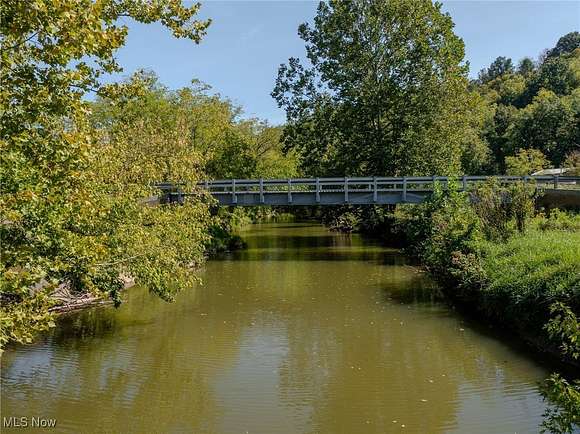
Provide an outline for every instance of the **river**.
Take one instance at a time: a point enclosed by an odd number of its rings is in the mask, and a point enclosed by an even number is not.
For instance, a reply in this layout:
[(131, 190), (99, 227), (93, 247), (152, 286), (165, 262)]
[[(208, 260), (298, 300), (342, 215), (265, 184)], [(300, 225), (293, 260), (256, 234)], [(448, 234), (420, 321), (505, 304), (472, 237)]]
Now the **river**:
[(137, 288), (129, 291), (127, 302), (118, 309), (110, 307), (92, 309), (62, 317), (57, 327), (30, 346), (11, 346), (2, 357), (2, 416), (33, 417), (56, 419), (56, 429), (20, 428), (1, 432), (118, 433), (291, 433), (368, 434), (393, 432), (416, 433), (537, 433), (545, 407), (537, 391), (537, 384), (549, 371), (517, 346), (461, 316), (439, 299), (430, 278), (397, 251), (354, 235), (332, 234), (316, 223), (270, 223), (251, 226), (241, 233), (249, 248), (210, 260), (201, 272), (203, 284), (182, 292), (171, 305)]

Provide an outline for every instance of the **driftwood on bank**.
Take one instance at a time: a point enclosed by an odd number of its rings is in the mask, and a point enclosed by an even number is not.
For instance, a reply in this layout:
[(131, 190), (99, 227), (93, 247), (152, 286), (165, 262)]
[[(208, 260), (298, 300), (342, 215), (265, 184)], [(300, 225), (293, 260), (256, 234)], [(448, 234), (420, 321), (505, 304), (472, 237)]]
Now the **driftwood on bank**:
[[(77, 293), (71, 291), (68, 284), (60, 284), (51, 295), (51, 299), (55, 300), (56, 304), (49, 309), (49, 312), (58, 313), (64, 313), (90, 307), (113, 304), (113, 301), (107, 298), (105, 294)], [(127, 289), (135, 285), (134, 279), (129, 276), (122, 275), (120, 277), (123, 282), (124, 289)]]

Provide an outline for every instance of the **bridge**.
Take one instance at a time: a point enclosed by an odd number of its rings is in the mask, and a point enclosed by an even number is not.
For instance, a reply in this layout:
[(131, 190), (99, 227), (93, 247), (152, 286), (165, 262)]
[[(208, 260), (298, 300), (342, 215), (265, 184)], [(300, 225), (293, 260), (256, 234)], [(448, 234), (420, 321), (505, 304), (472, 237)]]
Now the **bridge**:
[[(196, 191), (184, 192), (179, 184), (163, 183), (157, 185), (163, 192), (162, 202), (175, 202), (182, 203), (185, 197), (209, 193), (222, 206), (277, 206), (332, 205), (392, 205), (402, 203), (420, 203), (431, 194), (438, 183), (445, 190), (453, 183), (459, 191), (467, 191), (491, 177), (487, 176), (473, 176), (451, 177), (433, 176), (431, 177), (369, 177), (265, 179), (245, 179), (211, 180), (200, 182)], [(539, 189), (575, 188), (580, 182), (580, 177), (548, 176), (496, 176), (500, 183), (507, 184), (518, 182), (532, 183)]]

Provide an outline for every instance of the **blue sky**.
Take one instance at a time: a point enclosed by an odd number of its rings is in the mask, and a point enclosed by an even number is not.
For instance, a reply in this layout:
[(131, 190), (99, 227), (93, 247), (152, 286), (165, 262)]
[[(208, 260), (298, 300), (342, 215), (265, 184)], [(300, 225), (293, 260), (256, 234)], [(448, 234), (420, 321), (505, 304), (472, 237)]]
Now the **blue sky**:
[[(286, 117), (269, 95), (274, 85), (278, 65), (293, 56), (304, 58), (304, 44), (297, 34), (297, 28), (300, 23), (313, 20), (318, 2), (312, 1), (239, 1), (211, 1), (202, 3), (201, 17), (211, 17), (213, 21), (204, 40), (198, 46), (187, 40), (176, 40), (160, 25), (144, 25), (128, 22), (130, 28), (127, 43), (118, 53), (118, 61), (124, 68), (124, 76), (142, 68), (151, 69), (159, 75), (161, 82), (171, 88), (187, 86), (194, 77), (212, 86), (213, 90), (242, 106), (246, 116), (254, 116), (266, 119), (275, 124), (282, 123)], [(511, 57), (515, 62), (525, 56), (536, 58), (541, 51), (554, 46), (561, 35), (580, 29), (580, 0), (572, 1), (483, 1), (444, 1), (444, 10), (450, 13), (456, 25), (455, 31), (464, 40), (466, 47), (466, 59), (470, 62), (471, 76), (476, 76), (478, 71), (500, 55)]]

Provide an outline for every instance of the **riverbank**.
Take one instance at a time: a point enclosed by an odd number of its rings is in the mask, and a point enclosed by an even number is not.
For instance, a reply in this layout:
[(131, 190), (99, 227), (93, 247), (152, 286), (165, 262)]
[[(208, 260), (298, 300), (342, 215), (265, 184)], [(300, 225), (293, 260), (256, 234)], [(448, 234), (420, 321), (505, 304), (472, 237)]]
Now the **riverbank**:
[(470, 308), (489, 322), (506, 327), (526, 341), (536, 350), (556, 356), (564, 362), (578, 366), (577, 354), (572, 350), (577, 338), (577, 314), (580, 310), (579, 270), (580, 256), (580, 217), (556, 211), (549, 216), (539, 215), (526, 217), (519, 224), (525, 226), (518, 230), (515, 217), (487, 207), (481, 211), (489, 215), (496, 214), (490, 222), (479, 216), (477, 208), (472, 208), (459, 193), (447, 197), (441, 196), (424, 205), (399, 209), (384, 228), (404, 246), (404, 250), (418, 258), (441, 284), (446, 296)]
[(552, 432), (573, 432), (580, 422), (580, 381), (576, 378), (580, 363), (580, 218), (579, 214), (569, 214), (556, 210), (547, 215), (535, 211), (532, 193), (522, 185), (507, 189), (492, 181), (470, 193), (471, 197), (459, 192), (437, 192), (431, 199), (420, 205), (399, 207), (394, 213), (377, 217), (366, 225), (376, 234), (395, 239), (406, 251), (419, 259), (442, 286), (447, 297), (491, 324), (504, 328), (524, 341), (533, 349), (556, 358), (562, 363), (574, 367), (574, 373), (566, 379), (555, 373), (543, 384), (542, 394), (554, 407), (547, 413), (544, 428)]
[[(78, 293), (70, 290), (68, 284), (64, 283), (59, 285), (56, 289), (50, 296), (53, 304), (47, 311), (53, 314), (62, 314), (104, 305), (112, 305), (116, 303), (107, 293), (90, 293), (84, 292)], [(246, 248), (246, 243), (240, 236), (234, 233), (236, 227), (242, 226), (249, 223), (251, 220), (236, 221), (231, 216), (224, 225), (216, 225), (210, 228), (209, 234), (210, 238), (205, 247), (205, 256), (206, 260), (226, 252), (230, 252)], [(132, 276), (121, 275), (122, 288), (120, 296), (122, 299), (124, 292), (135, 285), (135, 280)], [(190, 271), (195, 272), (197, 267), (192, 267)]]
[(313, 221), (248, 225), (239, 231), (249, 248), (220, 255), (207, 261), (198, 273), (204, 284), (178, 293), (175, 303), (165, 303), (140, 286), (126, 292), (127, 300), (118, 308), (87, 309), (59, 318), (58, 326), (41, 336), (30, 346), (11, 345), (2, 359), (2, 414), (7, 415), (31, 415), (42, 405), (45, 417), (57, 418), (62, 429), (77, 432), (121, 432), (129, 423), (135, 432), (148, 432), (153, 425), (161, 433), (183, 426), (202, 432), (236, 433), (242, 431), (287, 434), (300, 432), (381, 434), (387, 432), (424, 433), (463, 432), (482, 434), (513, 432), (537, 432), (545, 407), (535, 385), (549, 373), (548, 366), (523, 350), (491, 335), (486, 329), (466, 319), (433, 294), (437, 285), (398, 250), (357, 234), (348, 235), (331, 232)]

